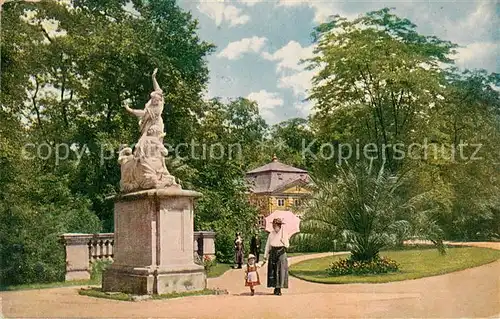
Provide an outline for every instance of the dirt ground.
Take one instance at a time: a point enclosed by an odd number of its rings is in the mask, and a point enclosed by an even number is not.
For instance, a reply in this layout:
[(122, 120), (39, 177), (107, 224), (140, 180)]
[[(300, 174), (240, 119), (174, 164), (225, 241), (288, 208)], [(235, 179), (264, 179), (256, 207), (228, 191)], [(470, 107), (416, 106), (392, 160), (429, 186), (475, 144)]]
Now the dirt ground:
[[(243, 285), (243, 274), (241, 270), (230, 270), (222, 276), (208, 281), (209, 287), (227, 289), (231, 294), (223, 296), (201, 296), (167, 300), (128, 302), (101, 299), (77, 295), (78, 287), (71, 287), (37, 290), (29, 290), (0, 293), (1, 303), (1, 313), (6, 318), (189, 318), (372, 318), (500, 318), (500, 260), (486, 265), (449, 274), (408, 281), (380, 284), (359, 284), (329, 285), (310, 283), (290, 277), (290, 288), (283, 291), (283, 296), (273, 296), (271, 290), (263, 286), (258, 287), (256, 296), (249, 296), (248, 291)], [(291, 264), (306, 259), (321, 257), (329, 254), (315, 254), (291, 258)], [(500, 249), (500, 243), (470, 243), (470, 245)], [(259, 275), (265, 279), (264, 268)]]

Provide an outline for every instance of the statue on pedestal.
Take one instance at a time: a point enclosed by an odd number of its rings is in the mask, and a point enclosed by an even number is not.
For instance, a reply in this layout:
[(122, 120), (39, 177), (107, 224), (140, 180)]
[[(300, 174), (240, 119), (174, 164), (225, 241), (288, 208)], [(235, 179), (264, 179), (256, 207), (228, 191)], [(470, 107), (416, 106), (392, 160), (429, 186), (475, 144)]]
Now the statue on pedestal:
[(164, 102), (163, 93), (156, 80), (156, 68), (152, 75), (154, 89), (143, 110), (132, 109), (125, 105), (126, 110), (140, 119), (140, 137), (134, 148), (127, 147), (120, 151), (119, 162), (121, 166), (121, 193), (114, 197), (114, 229), (113, 264), (103, 272), (102, 289), (107, 292), (118, 291), (133, 294), (162, 294), (206, 289), (206, 275), (203, 266), (195, 265), (193, 257), (194, 201), (203, 194), (194, 191), (183, 190), (166, 168), (165, 159), (168, 153), (163, 143), (163, 139), (165, 135), (162, 114)]
[(135, 191), (173, 186), (180, 187), (175, 181), (175, 177), (171, 175), (166, 168), (165, 159), (168, 154), (168, 152), (163, 143), (163, 137), (165, 136), (162, 115), (164, 104), (163, 91), (159, 86), (156, 79), (157, 68), (152, 75), (154, 91), (150, 94), (150, 99), (146, 104), (143, 110), (132, 109), (125, 104), (125, 109), (130, 113), (140, 118), (139, 122), (141, 135), (133, 151), (129, 146), (120, 151), (118, 160), (121, 166), (121, 177), (120, 186), (121, 192), (126, 193)]

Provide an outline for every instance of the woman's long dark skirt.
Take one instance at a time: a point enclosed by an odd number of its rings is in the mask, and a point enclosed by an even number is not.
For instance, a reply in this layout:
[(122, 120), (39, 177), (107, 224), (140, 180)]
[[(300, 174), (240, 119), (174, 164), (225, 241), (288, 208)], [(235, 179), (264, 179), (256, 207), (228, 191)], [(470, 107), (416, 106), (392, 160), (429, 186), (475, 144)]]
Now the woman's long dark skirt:
[(272, 247), (269, 253), (269, 258), (267, 280), (267, 288), (288, 288), (288, 263), (286, 251), (284, 247), (277, 247), (279, 248)]
[(243, 252), (243, 248), (244, 247), (240, 246), (236, 248), (235, 249), (235, 263), (239, 266), (241, 266), (243, 264), (244, 260)]

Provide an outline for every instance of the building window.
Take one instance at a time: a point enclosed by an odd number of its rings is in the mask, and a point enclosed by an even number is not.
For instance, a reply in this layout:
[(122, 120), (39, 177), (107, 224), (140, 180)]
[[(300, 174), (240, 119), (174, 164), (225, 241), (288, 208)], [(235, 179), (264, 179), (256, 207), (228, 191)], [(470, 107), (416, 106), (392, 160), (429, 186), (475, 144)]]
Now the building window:
[(296, 206), (300, 206), (301, 204), (301, 200), (299, 199), (294, 199), (294, 205)]
[(277, 200), (277, 204), (280, 208), (281, 207), (285, 206), (285, 199), (280, 198), (280, 199)]

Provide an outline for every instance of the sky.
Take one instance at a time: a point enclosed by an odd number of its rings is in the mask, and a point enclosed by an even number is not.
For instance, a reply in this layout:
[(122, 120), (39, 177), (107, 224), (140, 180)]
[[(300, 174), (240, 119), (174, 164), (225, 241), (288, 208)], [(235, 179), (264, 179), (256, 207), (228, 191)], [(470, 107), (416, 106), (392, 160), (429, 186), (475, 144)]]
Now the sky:
[(206, 96), (227, 98), (246, 97), (259, 103), (260, 112), (268, 124), (274, 124), (295, 117), (307, 117), (311, 110), (312, 104), (305, 101), (313, 72), (304, 70), (304, 66), (298, 61), (312, 56), (313, 48), (311, 33), (319, 23), (327, 21), (329, 16), (336, 14), (349, 18), (354, 18), (361, 14), (386, 7), (393, 7), (398, 16), (407, 18), (417, 25), (417, 30), (423, 35), (434, 35), (461, 45), (456, 56), (456, 64), (462, 68), (483, 68), (491, 72), (500, 72), (500, 36), (499, 27), (500, 5), (493, 0), (403, 1), (385, 1), (373, 0), (369, 1), (303, 0), (178, 0), (179, 6), (188, 11), (199, 21), (199, 35), (201, 39), (213, 43), (217, 46), (216, 52), (207, 58), (210, 72), (210, 80)]

